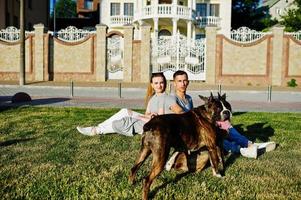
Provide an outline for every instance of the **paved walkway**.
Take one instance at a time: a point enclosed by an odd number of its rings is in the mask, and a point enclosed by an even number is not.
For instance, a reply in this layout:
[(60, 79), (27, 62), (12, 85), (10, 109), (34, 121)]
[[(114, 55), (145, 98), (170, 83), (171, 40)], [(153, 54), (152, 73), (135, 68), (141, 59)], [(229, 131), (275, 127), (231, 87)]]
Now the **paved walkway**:
[[(53, 106), (76, 107), (84, 107), (119, 108), (123, 107), (139, 109), (144, 108), (145, 84), (122, 84), (121, 86), (115, 82), (104, 85), (98, 84), (74, 84), (73, 91), (68, 83), (58, 83), (46, 82), (26, 85), (21, 87), (13, 83), (0, 83), (0, 106), (19, 106), (11, 103), (11, 97), (18, 92), (26, 92), (32, 97), (33, 101), (29, 103), (30, 105), (41, 106)], [(269, 112), (301, 112), (301, 89), (297, 88), (293, 89), (289, 88), (272, 88), (271, 101), (268, 101), (268, 93), (267, 88), (259, 87), (222, 87), (222, 93), (226, 93), (228, 101), (230, 102), (235, 112), (246, 112), (250, 111)], [(216, 94), (218, 90), (217, 86), (205, 86), (200, 83), (192, 83), (189, 87), (188, 93), (193, 97), (195, 106), (202, 104), (202, 100), (199, 100), (198, 95), (202, 95), (209, 96), (211, 91)]]

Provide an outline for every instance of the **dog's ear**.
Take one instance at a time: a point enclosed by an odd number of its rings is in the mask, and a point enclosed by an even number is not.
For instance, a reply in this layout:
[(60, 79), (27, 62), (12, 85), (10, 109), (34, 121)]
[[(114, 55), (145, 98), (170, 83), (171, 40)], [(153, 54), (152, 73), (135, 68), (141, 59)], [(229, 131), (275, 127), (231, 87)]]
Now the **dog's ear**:
[(223, 100), (226, 100), (226, 93), (225, 93), (221, 96)]
[(214, 100), (214, 97), (212, 91), (210, 94), (210, 98), (209, 96), (208, 102), (210, 102)]
[(205, 104), (208, 103), (208, 98), (201, 95), (199, 95), (199, 98), (203, 100), (205, 103)]

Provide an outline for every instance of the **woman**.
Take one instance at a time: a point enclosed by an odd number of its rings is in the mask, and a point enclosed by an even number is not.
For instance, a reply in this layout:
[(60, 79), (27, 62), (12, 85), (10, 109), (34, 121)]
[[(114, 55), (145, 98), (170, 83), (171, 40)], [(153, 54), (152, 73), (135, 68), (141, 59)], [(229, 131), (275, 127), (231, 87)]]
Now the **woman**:
[(132, 136), (136, 133), (142, 134), (143, 130), (143, 125), (150, 120), (153, 116), (171, 113), (179, 113), (183, 112), (182, 108), (178, 105), (174, 96), (167, 95), (165, 92), (166, 88), (166, 79), (163, 73), (153, 73), (151, 77), (149, 86), (147, 91), (146, 98), (146, 111), (144, 115), (134, 111), (127, 109), (122, 109), (111, 117), (103, 122), (99, 124), (95, 127), (77, 127), (77, 130), (82, 134), (91, 136), (99, 134), (117, 133), (128, 136)]
[(250, 158), (255, 158), (256, 160), (257, 156), (258, 150), (262, 149), (266, 152), (273, 151), (276, 147), (276, 143), (272, 141), (271, 142), (259, 143), (254, 143), (250, 141), (244, 136), (239, 133), (231, 124), (232, 123), (228, 120), (224, 121), (218, 121), (217, 124), (218, 125), (220, 129), (226, 130), (228, 133), (228, 137), (224, 139), (223, 146), (224, 150), (228, 152), (236, 153), (240, 153), (242, 156)]

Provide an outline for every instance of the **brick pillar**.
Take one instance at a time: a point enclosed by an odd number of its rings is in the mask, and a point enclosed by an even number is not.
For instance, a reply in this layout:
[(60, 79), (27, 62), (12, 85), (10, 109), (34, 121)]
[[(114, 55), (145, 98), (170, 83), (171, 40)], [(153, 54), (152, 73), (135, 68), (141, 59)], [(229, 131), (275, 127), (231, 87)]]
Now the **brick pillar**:
[(132, 82), (133, 80), (133, 73), (132, 75), (133, 69), (132, 57), (133, 45), (132, 46), (133, 38), (133, 26), (124, 26), (124, 46), (123, 51), (124, 49), (123, 58), (124, 63), (123, 66), (123, 81), (128, 82)]
[(206, 27), (206, 60), (205, 58), (206, 64), (206, 80), (205, 80), (207, 84), (212, 84), (213, 86), (216, 82), (216, 42), (217, 28), (215, 27)]
[(147, 25), (142, 25), (140, 26), (141, 32), (141, 50), (140, 56), (141, 54), (140, 62), (141, 82), (143, 82), (148, 83), (150, 78), (151, 72), (151, 65), (150, 60), (151, 52), (150, 39), (151, 41), (150, 32), (151, 26)]
[(96, 43), (97, 41), (96, 48), (96, 54), (97, 52), (96, 59), (96, 71), (95, 69), (96, 77), (96, 81), (102, 82), (106, 81), (107, 76), (106, 65), (106, 59), (107, 43), (106, 45), (107, 39), (106, 41), (107, 26), (103, 25), (96, 25), (96, 32), (97, 36)]
[(34, 41), (34, 80), (37, 81), (44, 81), (44, 25), (42, 24), (38, 24), (34, 25), (34, 34), (35, 32)]
[(273, 41), (272, 62), (271, 77), (271, 81), (272, 85), (281, 86), (282, 80), (282, 73), (284, 73), (282, 70), (283, 51), (283, 43), (284, 27), (275, 27), (272, 29), (273, 35)]

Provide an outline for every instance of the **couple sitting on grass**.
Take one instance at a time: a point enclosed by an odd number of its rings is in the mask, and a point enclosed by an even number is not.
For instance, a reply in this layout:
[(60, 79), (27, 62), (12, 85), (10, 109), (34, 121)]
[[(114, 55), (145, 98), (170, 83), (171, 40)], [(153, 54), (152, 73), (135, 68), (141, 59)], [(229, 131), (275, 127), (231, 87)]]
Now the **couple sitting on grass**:
[[(163, 73), (153, 73), (150, 80), (150, 84), (147, 91), (146, 100), (146, 111), (144, 115), (129, 109), (122, 109), (111, 117), (98, 125), (99, 126), (85, 127), (77, 127), (77, 130), (82, 134), (90, 136), (101, 134), (117, 133), (128, 136), (133, 136), (136, 134), (142, 134), (143, 130), (143, 125), (150, 120), (153, 116), (172, 113), (180, 114), (181, 113), (187, 112), (193, 108), (193, 104), (191, 96), (187, 95), (186, 92), (189, 82), (187, 72), (178, 69), (173, 75), (175, 94), (171, 95), (166, 94), (166, 79)], [(229, 120), (216, 123), (220, 128), (225, 130), (229, 133), (228, 136), (224, 141), (223, 146), (225, 151), (235, 153), (239, 153), (243, 156), (251, 158), (257, 158), (257, 149), (265, 149), (266, 152), (274, 150), (276, 146), (275, 142), (257, 143), (253, 143), (244, 136), (239, 133), (236, 129), (232, 127), (232, 126)]]

